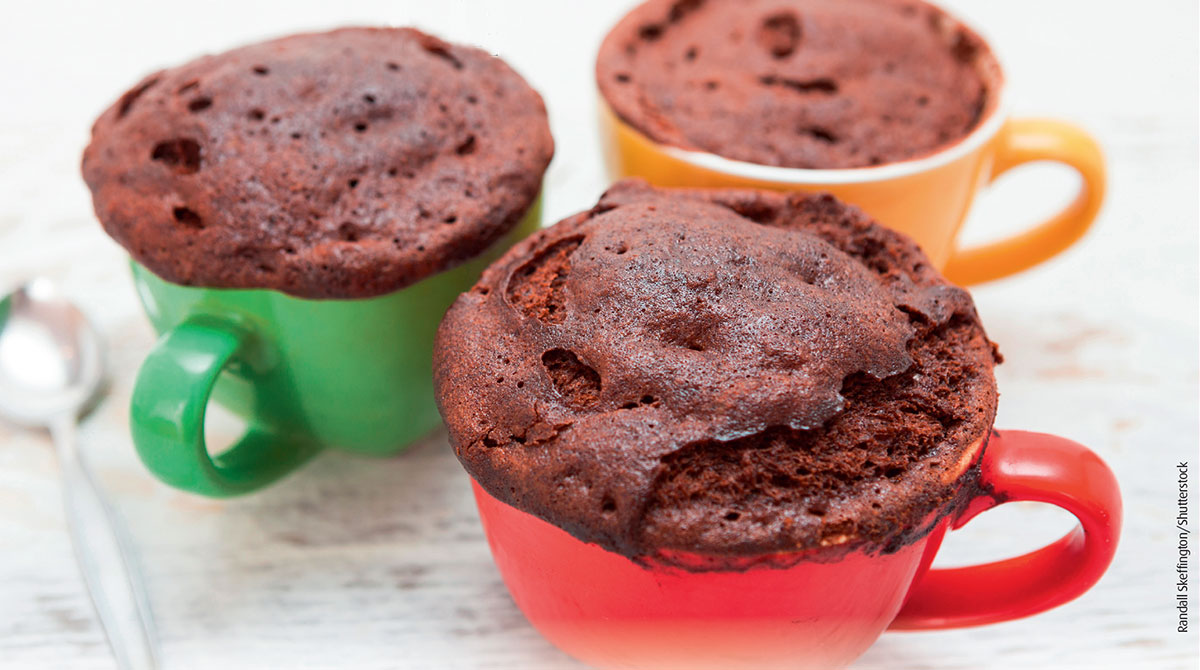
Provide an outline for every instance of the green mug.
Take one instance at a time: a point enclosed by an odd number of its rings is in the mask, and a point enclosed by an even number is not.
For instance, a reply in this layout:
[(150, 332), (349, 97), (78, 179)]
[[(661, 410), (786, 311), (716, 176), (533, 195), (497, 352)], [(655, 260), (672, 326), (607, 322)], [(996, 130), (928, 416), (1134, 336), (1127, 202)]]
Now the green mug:
[[(137, 263), (132, 263), (134, 282), (147, 315), (161, 337), (139, 370), (131, 401), (131, 432), (140, 458), (154, 475), (174, 487), (213, 497), (227, 497), (257, 490), (299, 467), (325, 446), (368, 455), (394, 454), (442, 424), (434, 400), (431, 371), (433, 342), (440, 319), (455, 297), (470, 288), (487, 265), (509, 247), (540, 227), (541, 198), (537, 199), (517, 227), (475, 259), (400, 290), (374, 298), (346, 300), (308, 300), (265, 289), (219, 289), (182, 286), (167, 282)], [(239, 441), (220, 455), (210, 456), (204, 434), (204, 417), (210, 397), (245, 420), (249, 428)]]

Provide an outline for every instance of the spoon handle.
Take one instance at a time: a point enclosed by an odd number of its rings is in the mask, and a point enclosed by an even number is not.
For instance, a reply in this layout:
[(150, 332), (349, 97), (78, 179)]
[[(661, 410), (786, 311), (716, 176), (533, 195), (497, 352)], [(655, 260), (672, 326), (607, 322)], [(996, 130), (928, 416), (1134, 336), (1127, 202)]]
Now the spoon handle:
[(64, 507), (78, 563), (98, 617), (106, 633), (119, 668), (123, 670), (151, 670), (158, 667), (148, 601), (140, 574), (131, 568), (135, 565), (127, 532), (114, 511), (101, 493), (76, 444), (76, 426), (74, 417), (65, 417), (53, 423), (52, 432), (62, 471)]

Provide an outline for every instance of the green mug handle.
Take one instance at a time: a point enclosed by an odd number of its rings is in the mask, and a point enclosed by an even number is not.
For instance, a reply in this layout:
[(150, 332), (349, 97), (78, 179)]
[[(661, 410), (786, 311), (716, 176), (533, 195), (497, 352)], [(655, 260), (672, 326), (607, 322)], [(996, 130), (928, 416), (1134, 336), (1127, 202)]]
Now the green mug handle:
[(211, 497), (229, 497), (254, 491), (278, 479), (303, 464), (320, 450), (320, 446), (308, 438), (278, 434), (260, 426), (252, 426), (232, 447), (216, 457), (208, 453), (204, 432), (206, 408), (214, 386), (222, 370), (233, 362), (243, 363), (254, 337), (250, 333), (233, 325), (200, 317), (192, 317), (179, 324), (160, 339), (139, 370), (131, 401), (131, 429), (134, 443), (142, 461), (161, 480), (175, 487)]

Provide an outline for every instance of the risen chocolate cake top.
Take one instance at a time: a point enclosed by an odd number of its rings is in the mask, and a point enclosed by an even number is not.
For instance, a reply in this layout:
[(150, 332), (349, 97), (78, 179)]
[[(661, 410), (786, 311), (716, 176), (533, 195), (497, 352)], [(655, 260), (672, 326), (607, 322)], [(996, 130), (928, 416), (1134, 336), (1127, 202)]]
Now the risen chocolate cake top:
[(633, 10), (609, 33), (599, 52), (595, 74), (603, 96), (619, 117), (655, 141), (760, 164), (804, 168), (854, 168), (895, 162), (927, 155), (966, 136), (993, 105), (1000, 76), (994, 59), (981, 38), (940, 10), (919, 0), (651, 0)]
[(100, 115), (83, 158), (83, 175), (93, 193), (96, 212), (105, 229), (141, 263), (166, 280), (186, 285), (274, 289), (307, 298), (358, 298), (388, 293), (470, 259), (516, 225), (535, 199), (554, 149), (542, 100), (514, 70), (482, 50), (450, 44), (411, 28), (348, 28), (325, 33), (297, 35), (244, 47), (151, 74)]
[(586, 540), (635, 557), (672, 549), (720, 555), (742, 555), (836, 544), (890, 548), (922, 533), (921, 519), (954, 503), (953, 479), (961, 457), (989, 428), (995, 410), (994, 354), (967, 292), (946, 283), (912, 242), (829, 196), (737, 190), (661, 190), (628, 180), (612, 187), (592, 210), (566, 219), (519, 244), (487, 270), (474, 289), (458, 298), (441, 325), (435, 352), (436, 393), (457, 454), (473, 478), (500, 500), (541, 517)]

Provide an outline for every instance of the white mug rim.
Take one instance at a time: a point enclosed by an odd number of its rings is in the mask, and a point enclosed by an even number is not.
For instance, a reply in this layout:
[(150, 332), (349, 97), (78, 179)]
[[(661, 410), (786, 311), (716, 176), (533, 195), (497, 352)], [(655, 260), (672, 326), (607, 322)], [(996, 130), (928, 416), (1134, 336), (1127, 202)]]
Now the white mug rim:
[(766, 165), (733, 159), (709, 152), (691, 150), (656, 142), (616, 116), (616, 122), (623, 124), (670, 157), (693, 166), (747, 180), (792, 185), (811, 185), (868, 183), (895, 179), (930, 171), (956, 161), (982, 147), (998, 134), (1007, 117), (1005, 102), (1001, 97), (993, 107), (989, 115), (969, 134), (955, 143), (935, 153), (917, 158), (870, 167), (826, 169), (814, 169)]

